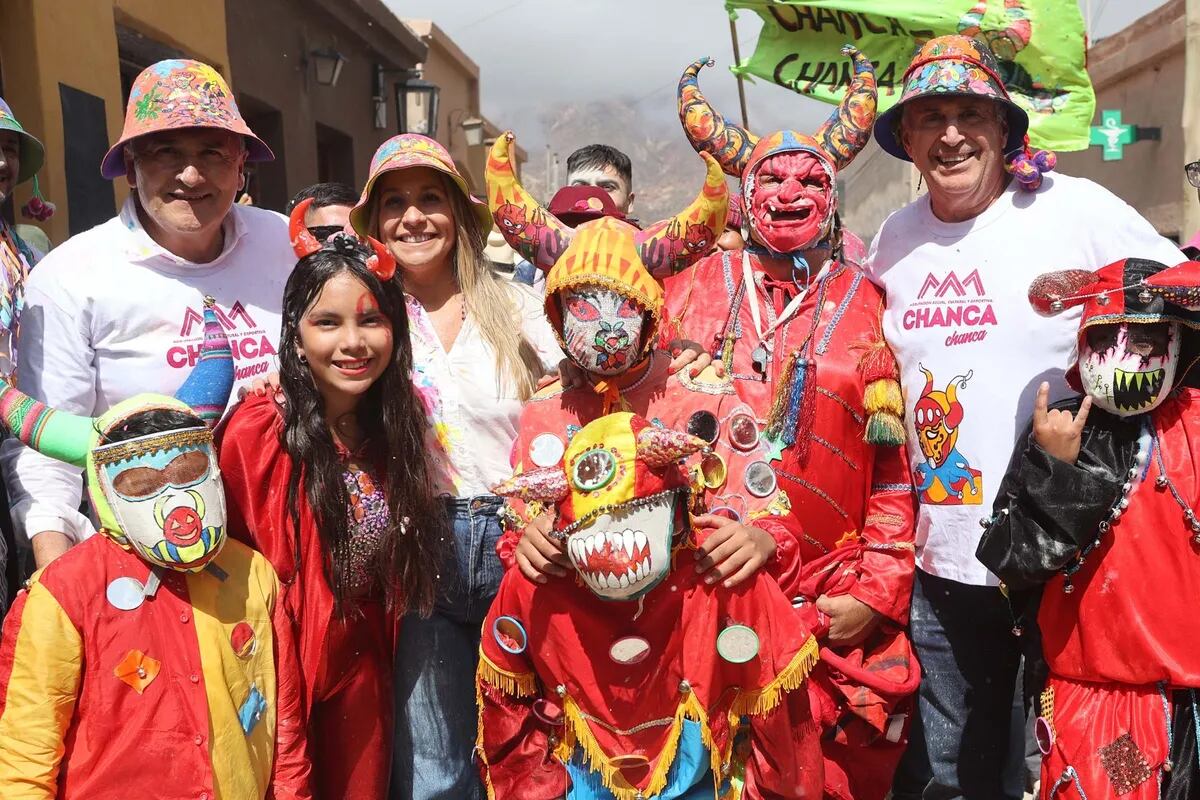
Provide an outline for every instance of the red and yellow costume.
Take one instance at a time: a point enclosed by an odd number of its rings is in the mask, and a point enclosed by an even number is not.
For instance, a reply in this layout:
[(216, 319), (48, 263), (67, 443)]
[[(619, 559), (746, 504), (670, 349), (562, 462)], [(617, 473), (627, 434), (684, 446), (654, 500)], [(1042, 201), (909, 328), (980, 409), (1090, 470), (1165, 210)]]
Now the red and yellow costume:
[[(784, 130), (759, 138), (716, 113), (698, 90), (697, 74), (703, 62), (694, 62), (685, 72), (679, 86), (679, 113), (693, 147), (716, 156), (728, 174), (741, 178), (750, 249), (714, 254), (664, 282), (668, 323), (663, 338), (694, 340), (724, 363), (739, 398), (751, 407), (766, 431), (773, 467), (801, 529), (801, 613), (821, 634), (824, 619), (811, 604), (821, 595), (850, 595), (881, 615), (880, 623), (862, 646), (822, 650), (822, 661), (809, 684), (815, 710), (825, 729), (825, 795), (846, 800), (884, 797), (903, 747), (905, 720), (919, 672), (905, 633), (914, 568), (914, 500), (902, 450), (901, 399), (894, 358), (882, 338), (880, 320), (884, 298), (856, 267), (839, 261), (833, 220), (836, 204), (834, 177), (866, 143), (874, 114), (875, 84), (870, 62), (850, 47), (856, 76), (842, 105), (814, 136)], [(827, 183), (797, 183), (794, 197), (772, 194), (771, 205), (797, 202), (797, 209), (810, 209), (808, 241), (796, 238), (797, 226), (773, 228), (758, 173), (771, 160), (799, 156)], [(775, 280), (763, 266), (763, 260), (793, 260), (793, 281)], [(823, 267), (811, 275), (801, 252), (830, 252)]]
[[(481, 708), (479, 751), (490, 798), (676, 798), (709, 785), (715, 797), (811, 798), (820, 784), (819, 744), (802, 685), (816, 657), (816, 643), (794, 613), (788, 599), (769, 575), (760, 571), (733, 590), (707, 583), (693, 569), (689, 551), (704, 538), (689, 526), (686, 500), (690, 479), (678, 459), (703, 447), (704, 443), (623, 411), (592, 421), (573, 436), (559, 466), (528, 470), (497, 489), (500, 493), (556, 504), (556, 526), (574, 555), (581, 579), (535, 584), (513, 569), (506, 574), (486, 622), (477, 681)], [(612, 537), (615, 520), (641, 537), (668, 536), (667, 563), (654, 564), (662, 579), (635, 599), (603, 600), (585, 585), (583, 567), (593, 555), (574, 536)], [(581, 488), (579, 467), (598, 450), (611, 454), (613, 479), (591, 491)], [(732, 653), (721, 645), (731, 626), (753, 638), (752, 653)], [(667, 513), (644, 532), (630, 510), (657, 505)], [(632, 643), (638, 653), (625, 656), (620, 648)]]
[(395, 619), (384, 613), (382, 598), (365, 597), (357, 603), (360, 613), (339, 617), (335, 612), (333, 594), (325, 573), (324, 548), (304, 492), (299, 498), (300, 531), (295, 533), (286, 501), (291, 459), (280, 441), (283, 419), (273, 398), (248, 396), (229, 418), (221, 431), (220, 462), (226, 488), (231, 536), (244, 539), (265, 554), (283, 583), (282, 605), (295, 626), (301, 672), (304, 676), (302, 700), (314, 762), (313, 785), (318, 798), (381, 798), (386, 796), (391, 753), (392, 717), (392, 664), (396, 627)]
[[(36, 573), (7, 618), (0, 648), (0, 796), (6, 800), (97, 799), (143, 796), (236, 800), (311, 797), (295, 646), (275, 571), (262, 555), (226, 537), (227, 518), (212, 434), (203, 421), (219, 418), (233, 385), (232, 352), (210, 302), (205, 311), (206, 336), (201, 358), (175, 398), (146, 394), (120, 402), (96, 420), (56, 412), (0, 382), (0, 413), (11, 432), (43, 453), (86, 468), (91, 500), (101, 531)], [(126, 425), (149, 426), (150, 412), (194, 417), (195, 425), (124, 437)]]
[[(1120, 404), (1136, 413), (1113, 413), (1094, 387), (1081, 381), (1078, 364), (1068, 371), (1068, 382), (1094, 396), (1074, 464), (1047, 454), (1031, 431), (1017, 447), (977, 554), (1016, 597), (1042, 585), (1040, 605), (1029, 603), (1025, 614), (1035, 613), (1049, 674), (1036, 732), (1044, 753), (1040, 789), (1045, 798), (1121, 797), (1136, 800), (1193, 796), (1200, 777), (1196, 742), (1197, 708), (1200, 703), (1200, 652), (1194, 600), (1200, 590), (1200, 524), (1193, 509), (1200, 507), (1200, 397), (1194, 365), (1200, 346), (1200, 263), (1187, 262), (1173, 267), (1132, 257), (1097, 271), (1069, 271), (1040, 277), (1030, 290), (1030, 299), (1043, 314), (1082, 305), (1080, 360), (1119, 362), (1124, 346), (1095, 355), (1084, 336), (1092, 326), (1132, 327), (1170, 322), (1181, 345), (1172, 358), (1180, 372), (1173, 383), (1152, 365), (1144, 350), (1131, 353), (1127, 361), (1144, 373), (1125, 372), (1128, 389), (1120, 389)], [(1083, 399), (1077, 397), (1056, 406), (1075, 414)]]

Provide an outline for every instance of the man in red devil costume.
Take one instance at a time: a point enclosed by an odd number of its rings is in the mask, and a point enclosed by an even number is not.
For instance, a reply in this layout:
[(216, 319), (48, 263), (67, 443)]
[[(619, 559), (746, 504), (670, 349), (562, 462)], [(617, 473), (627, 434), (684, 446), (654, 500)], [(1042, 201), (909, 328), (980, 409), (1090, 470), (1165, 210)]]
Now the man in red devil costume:
[[(1196, 738), (1200, 700), (1200, 627), (1194, 605), (1200, 590), (1200, 525), (1195, 510), (1200, 503), (1200, 391), (1194, 366), (1200, 351), (1200, 262), (1173, 266), (1131, 257), (1095, 271), (1074, 270), (1043, 275), (1035, 281), (1028, 296), (1036, 311), (1049, 316), (1082, 305), (1077, 362), (1066, 374), (1070, 385), (1086, 394), (1048, 406), (1049, 383), (1040, 384), (1031, 430), (1017, 445), (976, 556), (1005, 582), (1012, 603), (1025, 611), (1018, 625), (1031, 628), (1035, 614), (1049, 671), (1036, 730), (1042, 752), (1041, 795), (1058, 800), (1111, 797), (1139, 800), (1195, 797), (1200, 776)], [(1043, 587), (1040, 603), (1017, 603), (1025, 589)]]
[(830, 798), (865, 800), (884, 797), (904, 744), (909, 704), (919, 673), (905, 634), (914, 564), (914, 507), (911, 481), (903, 459), (902, 405), (895, 361), (880, 332), (881, 294), (855, 266), (842, 261), (835, 178), (867, 142), (875, 113), (876, 87), (870, 60), (851, 47), (855, 77), (840, 107), (813, 137), (785, 129), (760, 138), (718, 114), (700, 93), (696, 76), (705, 61), (690, 64), (679, 83), (679, 112), (692, 146), (714, 155), (728, 174), (741, 179), (747, 248), (715, 254), (666, 281), (667, 337), (694, 340), (723, 362), (739, 397), (752, 408), (771, 448), (770, 463), (803, 531), (801, 609), (823, 636), (822, 660), (809, 683), (815, 710), (824, 725), (825, 792)]
[[(480, 674), (482, 708), (480, 744), (489, 790), (504, 798), (559, 798), (566, 786), (570, 799), (654, 797), (741, 796), (725, 777), (746, 767), (746, 797), (802, 797), (820, 784), (819, 748), (804, 692), (762, 726), (773, 732), (750, 748), (757, 753), (734, 752), (710, 711), (726, 701), (733, 683), (752, 693), (755, 680), (799, 690), (811, 664), (790, 647), (809, 640), (808, 626), (790, 610), (799, 575), (797, 532), (784, 494), (779, 490), (754, 413), (711, 369), (695, 377), (668, 371), (670, 356), (655, 350), (663, 305), (661, 288), (644, 265), (651, 253), (684, 265), (699, 258), (680, 231), (712, 242), (726, 217), (727, 189), (719, 164), (708, 154), (706, 184), (687, 210), (642, 230), (615, 218), (596, 219), (571, 230), (536, 204), (512, 174), (510, 133), (496, 142), (488, 162), (488, 199), (497, 218), (515, 208), (541, 221), (538, 240), (547, 244), (530, 255), (547, 273), (546, 315), (565, 352), (584, 377), (584, 386), (566, 390), (557, 382), (539, 392), (524, 408), (513, 453), (517, 479), (497, 493), (508, 495), (510, 530), (497, 549), (508, 566), (517, 560), (525, 574), (506, 577), (488, 623), (519, 618), (531, 654), (513, 649), (512, 631), (484, 639)], [(639, 413), (638, 439), (674, 441), (686, 428), (705, 449), (681, 471), (673, 463), (697, 448), (642, 458), (688, 478), (669, 481), (689, 496), (687, 521), (675, 525), (672, 588), (646, 595), (645, 540), (668, 529), (667, 519), (639, 529), (626, 520), (597, 539), (567, 536), (590, 507), (594, 518), (623, 503), (644, 504), (661, 492), (638, 480), (635, 496), (612, 491), (624, 475), (642, 470), (630, 462), (604, 483), (589, 460), (618, 456), (629, 424), (607, 424)], [(722, 661), (710, 624), (736, 618), (738, 635), (763, 639), (763, 655), (750, 674), (731, 679), (722, 667), (690, 711), (696, 681), (684, 675), (705, 674)], [(513, 556), (519, 532), (532, 523), (553, 562), (540, 563), (550, 573), (579, 572), (579, 582), (550, 577)], [(558, 685), (568, 686), (566, 728), (530, 706), (535, 676), (543, 691)], [(563, 485), (564, 464), (568, 478), (583, 489), (582, 496), (565, 505), (544, 479)], [(637, 666), (605, 652), (638, 642)], [(536, 601), (557, 609), (553, 619), (532, 612)], [(638, 605), (598, 604), (588, 589), (608, 600), (638, 601)], [(798, 658), (784, 677), (771, 672)], [(666, 549), (656, 557), (660, 569), (668, 568)], [(735, 594), (737, 610), (722, 605)], [(678, 694), (681, 679), (694, 689)], [(547, 744), (547, 730), (563, 745)]]

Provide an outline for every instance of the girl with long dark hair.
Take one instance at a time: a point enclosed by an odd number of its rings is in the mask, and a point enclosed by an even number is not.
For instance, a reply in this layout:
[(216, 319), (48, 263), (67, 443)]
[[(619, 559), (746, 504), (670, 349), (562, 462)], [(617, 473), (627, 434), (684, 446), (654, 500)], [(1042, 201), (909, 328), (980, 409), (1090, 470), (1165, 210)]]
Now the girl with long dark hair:
[(280, 354), (282, 398), (249, 396), (227, 421), (220, 446), (220, 463), (225, 479), (231, 531), (262, 551), (278, 571), (299, 644), (316, 797), (374, 800), (386, 797), (392, 730), (392, 662), (399, 616), (407, 611), (428, 614), (435, 598), (435, 565), (441, 563), (445, 521), (426, 459), (426, 421), (423, 405), (410, 380), (412, 361), (403, 291), (390, 277), (395, 265), (380, 244), (374, 252), (344, 233), (321, 245), (302, 226), (306, 202), (293, 211), (292, 238), (300, 259), (285, 288)]
[(501, 534), (499, 513), (504, 504), (489, 488), (512, 474), (510, 458), (522, 406), (531, 396), (539, 378), (562, 358), (541, 308), (542, 302), (529, 289), (498, 278), (482, 252), (492, 221), (487, 204), (473, 197), (449, 153), (437, 141), (411, 133), (390, 138), (376, 151), (359, 204), (350, 213), (351, 224), (359, 234), (377, 237), (397, 261), (396, 281), (406, 294), (414, 361), (413, 382), (422, 390), (437, 437), (434, 456), (436, 483), (453, 524), (452, 551), (441, 565), (429, 566), (440, 575), (434, 613), (424, 619), (411, 615), (404, 620), (396, 655), (397, 714), (392, 797), (405, 800), (482, 800), (484, 792), (473, 757), (478, 714), (472, 690), (482, 622), (496, 593), (503, 570), (494, 548)]

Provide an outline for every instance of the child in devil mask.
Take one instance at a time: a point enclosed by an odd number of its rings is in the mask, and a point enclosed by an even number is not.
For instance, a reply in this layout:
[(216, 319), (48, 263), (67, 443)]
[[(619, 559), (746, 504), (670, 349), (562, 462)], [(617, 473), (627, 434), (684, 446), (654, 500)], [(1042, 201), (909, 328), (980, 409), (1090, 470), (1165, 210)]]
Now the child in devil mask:
[(1045, 797), (1121, 797), (1139, 799), (1192, 796), (1197, 779), (1196, 710), (1200, 695), (1200, 626), (1193, 605), (1200, 588), (1200, 524), (1193, 509), (1200, 503), (1200, 394), (1189, 371), (1198, 353), (1196, 331), (1200, 326), (1200, 263), (1188, 262), (1169, 268), (1157, 262), (1130, 258), (1093, 272), (1078, 270), (1042, 275), (1030, 288), (1030, 301), (1040, 313), (1051, 314), (1082, 305), (1078, 361), (1067, 373), (1068, 382), (1086, 395), (1047, 407), (1048, 384), (1040, 385), (1031, 429), (1016, 450), (976, 555), (1002, 579), (1014, 599), (1025, 589), (1043, 587), (1040, 610), (1030, 602), (1022, 616), (1036, 615), (1049, 674), (1036, 727), (1043, 756), (1041, 783)]

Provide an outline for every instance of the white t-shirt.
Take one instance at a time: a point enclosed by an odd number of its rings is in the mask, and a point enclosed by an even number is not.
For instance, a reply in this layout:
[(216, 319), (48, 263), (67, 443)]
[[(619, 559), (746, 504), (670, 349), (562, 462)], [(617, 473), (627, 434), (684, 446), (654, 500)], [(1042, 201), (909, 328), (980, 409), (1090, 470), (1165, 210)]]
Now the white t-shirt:
[[(116, 217), (68, 240), (45, 257), (29, 275), (20, 323), (17, 380), (20, 390), (58, 410), (97, 417), (118, 402), (145, 391), (173, 395), (191, 371), (203, 341), (203, 298), (215, 297), (218, 316), (231, 341), (236, 371), (235, 396), (239, 387), (278, 369), (276, 356), (284, 284), (295, 263), (285, 217), (270, 211), (235, 204), (225, 221), (223, 252), (212, 263), (196, 264), (182, 260), (155, 243), (141, 227), (131, 195)], [(10, 496), (14, 525), (28, 535), (56, 529), (79, 541), (94, 533), (92, 522), (78, 512), (82, 489), (81, 470), (41, 455), (11, 438), (0, 445), (0, 461)]]
[(927, 194), (890, 215), (874, 240), (865, 271), (887, 294), (883, 330), (898, 359), (904, 391), (909, 454), (920, 503), (916, 528), (917, 565), (929, 574), (971, 585), (995, 585), (997, 581), (975, 557), (983, 517), (990, 515), (996, 490), (1008, 466), (1015, 440), (1030, 422), (1036, 390), (1043, 380), (1050, 381), (1052, 401), (1074, 394), (1063, 379), (1074, 355), (1080, 312), (1075, 308), (1053, 317), (1038, 316), (1026, 298), (1031, 281), (1045, 272), (1074, 268), (1096, 269), (1127, 257), (1142, 257), (1172, 265), (1185, 260), (1178, 248), (1162, 237), (1125, 202), (1092, 181), (1051, 173), (1035, 194), (1018, 189), (1015, 181), (985, 212), (967, 222), (947, 223), (934, 217)]
[[(491, 494), (491, 487), (512, 475), (511, 454), (523, 405), (510, 381), (502, 373), (494, 350), (484, 337), (469, 313), (448, 353), (444, 349), (422, 307), (410, 296), (407, 304), (414, 365), (414, 384), (423, 396), (443, 452), (434, 454), (438, 479), (442, 492), (461, 498)], [(528, 286), (504, 282), (519, 316), (513, 321), (536, 351), (545, 371), (555, 371), (563, 356), (545, 317), (541, 300)]]

